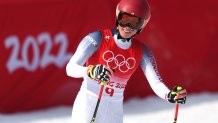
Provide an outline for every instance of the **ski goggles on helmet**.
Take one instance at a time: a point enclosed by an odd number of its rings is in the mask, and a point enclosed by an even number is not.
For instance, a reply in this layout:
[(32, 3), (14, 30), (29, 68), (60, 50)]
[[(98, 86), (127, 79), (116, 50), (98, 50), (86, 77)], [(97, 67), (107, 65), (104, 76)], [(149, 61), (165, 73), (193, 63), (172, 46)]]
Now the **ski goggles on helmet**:
[(118, 24), (122, 27), (130, 27), (131, 29), (138, 30), (142, 29), (143, 25), (144, 25), (144, 21), (146, 21), (142, 18), (140, 18), (138, 17), (125, 12), (123, 12), (121, 11), (118, 16)]

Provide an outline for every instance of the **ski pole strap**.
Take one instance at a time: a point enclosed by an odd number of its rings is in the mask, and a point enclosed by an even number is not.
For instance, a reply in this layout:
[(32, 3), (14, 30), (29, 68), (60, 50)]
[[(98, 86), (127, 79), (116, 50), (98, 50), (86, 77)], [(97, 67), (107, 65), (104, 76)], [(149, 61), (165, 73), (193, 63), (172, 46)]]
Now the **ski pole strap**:
[(106, 82), (105, 81), (101, 81), (100, 85), (101, 84), (102, 85), (106, 85)]

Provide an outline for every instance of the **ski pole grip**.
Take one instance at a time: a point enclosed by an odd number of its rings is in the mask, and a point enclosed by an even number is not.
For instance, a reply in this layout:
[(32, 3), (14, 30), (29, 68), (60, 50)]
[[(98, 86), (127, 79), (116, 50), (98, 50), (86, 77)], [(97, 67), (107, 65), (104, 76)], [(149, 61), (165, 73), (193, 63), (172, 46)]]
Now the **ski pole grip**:
[(106, 84), (106, 81), (100, 81), (102, 82), (99, 84), (104, 85)]

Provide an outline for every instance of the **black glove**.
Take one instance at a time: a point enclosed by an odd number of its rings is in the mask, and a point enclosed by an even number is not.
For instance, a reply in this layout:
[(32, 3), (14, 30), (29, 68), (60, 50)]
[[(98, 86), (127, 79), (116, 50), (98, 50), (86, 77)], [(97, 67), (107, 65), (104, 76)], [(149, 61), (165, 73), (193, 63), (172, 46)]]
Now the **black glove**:
[(93, 79), (102, 81), (106, 82), (110, 81), (110, 77), (112, 76), (114, 71), (108, 67), (104, 65), (99, 64), (99, 65), (94, 66), (90, 65), (88, 68), (88, 72), (87, 72), (89, 77)]
[(186, 89), (185, 89), (180, 86), (176, 86), (173, 88), (174, 89), (170, 91), (167, 96), (168, 101), (172, 103), (176, 103), (185, 104), (186, 100), (186, 97), (187, 93)]

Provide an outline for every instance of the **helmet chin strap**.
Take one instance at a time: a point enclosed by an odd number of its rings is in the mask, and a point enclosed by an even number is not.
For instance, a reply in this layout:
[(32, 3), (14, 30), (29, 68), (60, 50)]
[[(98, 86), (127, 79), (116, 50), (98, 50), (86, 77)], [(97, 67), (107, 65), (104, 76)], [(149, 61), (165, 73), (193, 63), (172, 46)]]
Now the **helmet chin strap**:
[(123, 39), (125, 40), (121, 40), (125, 42), (125, 41), (129, 42), (133, 37), (134, 39), (134, 37), (137, 33), (132, 36), (129, 38), (123, 38), (120, 33), (118, 29), (117, 28), (118, 34), (117, 39)]
[(124, 39), (121, 41), (125, 42), (126, 41), (128, 42), (132, 39), (130, 38), (123, 38), (120, 34), (118, 30), (118, 34), (117, 39)]

